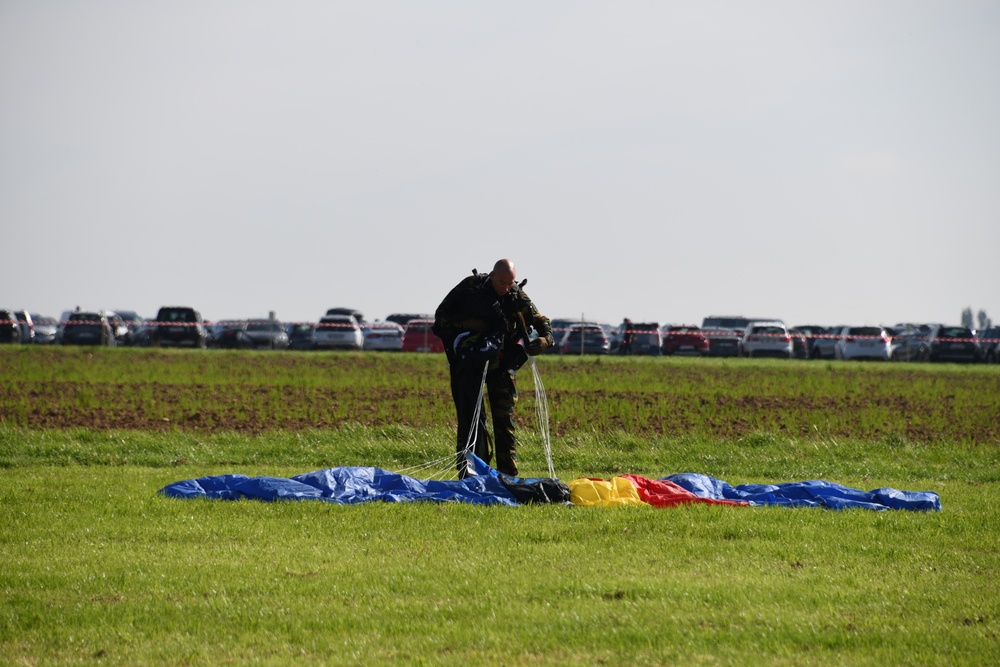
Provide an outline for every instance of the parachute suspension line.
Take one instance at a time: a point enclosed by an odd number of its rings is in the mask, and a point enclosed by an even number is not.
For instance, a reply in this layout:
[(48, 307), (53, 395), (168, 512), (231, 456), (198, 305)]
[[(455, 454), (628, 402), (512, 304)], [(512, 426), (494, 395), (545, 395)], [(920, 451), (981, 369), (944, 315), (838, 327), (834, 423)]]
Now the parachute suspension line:
[[(412, 476), (423, 471), (431, 471), (428, 475), (427, 479), (439, 479), (452, 478), (456, 476), (456, 455), (452, 454), (412, 466), (394, 471), (398, 474)], [(463, 456), (468, 453), (473, 451), (478, 437), (478, 424), (482, 409), (486, 378), (489, 362), (487, 361), (484, 366), (483, 374), (479, 390), (478, 398), (474, 412), (467, 442), (460, 454)]]
[(468, 435), (468, 440), (461, 454), (466, 455), (474, 450), (475, 445), (477, 444), (478, 430), (478, 426), (483, 404), (483, 398), (489, 364), (488, 359), (484, 364), (483, 374), (480, 386), (477, 400)]
[(426, 470), (434, 470), (434, 475), (438, 475), (440, 470), (451, 470), (454, 468), (455, 458), (452, 454), (419, 464), (394, 471), (402, 475), (415, 476), (415, 474)]
[[(534, 358), (529, 358), (535, 390), (535, 412), (538, 423), (539, 433), (542, 442), (550, 479), (556, 477), (552, 457), (548, 404), (546, 392)], [(453, 477), (455, 473), (455, 457), (449, 455), (396, 471), (399, 474), (413, 475), (422, 471), (432, 471), (429, 475), (428, 479), (441, 479)], [(478, 438), (478, 424), (482, 410), (486, 379), (489, 362), (484, 363), (483, 375), (466, 445), (460, 454), (464, 455), (473, 451)]]
[(548, 468), (549, 478), (555, 478), (555, 474), (552, 456), (549, 426), (549, 418), (547, 398), (545, 391), (534, 357), (529, 358), (535, 390), (535, 411), (539, 426), (539, 432), (542, 442)]

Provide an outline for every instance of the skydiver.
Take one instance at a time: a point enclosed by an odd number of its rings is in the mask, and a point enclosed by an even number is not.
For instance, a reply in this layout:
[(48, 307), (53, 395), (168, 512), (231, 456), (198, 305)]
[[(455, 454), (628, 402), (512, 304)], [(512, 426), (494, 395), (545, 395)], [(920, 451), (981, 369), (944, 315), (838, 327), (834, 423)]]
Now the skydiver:
[[(473, 452), (487, 464), (491, 463), (493, 446), (486, 428), (485, 401), (479, 399), (485, 369), (485, 394), (489, 401), (496, 444), (497, 471), (513, 476), (518, 476), (518, 467), (513, 413), (517, 400), (515, 373), (527, 360), (527, 355), (536, 356), (554, 344), (549, 317), (542, 316), (522, 288), (526, 281), (517, 284), (515, 266), (510, 259), (497, 260), (490, 274), (472, 273), (450, 291), (436, 310), (434, 332), (443, 340), (450, 370), (450, 383), (458, 421), (456, 447), (459, 478), (474, 474), (465, 455), (466, 448), (471, 443)], [(478, 402), (479, 411), (475, 433), (471, 433)], [(528, 338), (533, 330), (539, 335), (533, 339)]]

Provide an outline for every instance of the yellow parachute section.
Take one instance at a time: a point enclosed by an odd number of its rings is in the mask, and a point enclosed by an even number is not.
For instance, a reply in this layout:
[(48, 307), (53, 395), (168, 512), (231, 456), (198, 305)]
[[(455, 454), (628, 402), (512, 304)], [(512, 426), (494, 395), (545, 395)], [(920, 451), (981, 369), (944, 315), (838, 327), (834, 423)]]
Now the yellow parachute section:
[(615, 477), (608, 480), (596, 480), (584, 478), (578, 478), (567, 483), (571, 491), (571, 502), (576, 505), (583, 506), (598, 506), (609, 507), (639, 504), (647, 504), (642, 501), (636, 488), (629, 480), (623, 477)]

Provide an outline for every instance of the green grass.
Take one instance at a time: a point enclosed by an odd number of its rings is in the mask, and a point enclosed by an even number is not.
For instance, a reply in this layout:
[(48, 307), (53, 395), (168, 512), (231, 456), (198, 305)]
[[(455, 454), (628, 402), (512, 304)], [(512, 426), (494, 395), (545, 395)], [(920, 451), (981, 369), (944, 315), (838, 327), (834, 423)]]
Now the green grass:
[[(1000, 367), (915, 364), (879, 364), (759, 360), (628, 358), (567, 358), (543, 356), (538, 362), (550, 402), (553, 435), (620, 431), (642, 437), (691, 435), (734, 440), (762, 431), (795, 437), (888, 439), (974, 443), (1000, 441)], [(0, 350), (0, 422), (17, 427), (118, 429), (257, 432), (279, 429), (339, 428), (345, 425), (438, 427), (454, 420), (444, 358), (440, 355), (396, 354), (297, 354), (162, 350), (12, 349)], [(529, 373), (523, 372), (520, 383), (524, 407), (517, 413), (522, 427), (530, 426), (534, 396)]]
[[(374, 504), (345, 507), (316, 502), (288, 503), (178, 501), (155, 492), (175, 480), (220, 473), (287, 476), (333, 465), (377, 465), (395, 470), (446, 454), (454, 442), (447, 393), (438, 359), (416, 355), (281, 355), (113, 350), (87, 360), (86, 351), (0, 352), (0, 664), (407, 664), (990, 665), (1000, 663), (1000, 442), (997, 437), (998, 369), (980, 367), (699, 362), (708, 360), (541, 360), (554, 419), (564, 424), (552, 445), (559, 477), (705, 472), (734, 483), (825, 479), (865, 489), (887, 486), (940, 493), (942, 513), (886, 512), (696, 506), (673, 508), (480, 507), (454, 504)], [(133, 422), (114, 389), (129, 383), (156, 396), (164, 387), (193, 386), (160, 406), (168, 418), (183, 409), (210, 413), (219, 394), (279, 396), (290, 387), (338, 390), (344, 414), (365, 414), (364, 386), (388, 397), (397, 419), (344, 420), (322, 428), (299, 428), (298, 406), (232, 430), (173, 421), (156, 428), (119, 428)], [(662, 417), (728, 414), (720, 403), (699, 404), (710, 397), (754, 396), (741, 410), (746, 426), (726, 434), (713, 427), (624, 429), (613, 415)], [(109, 427), (44, 427), (28, 418), (47, 395), (64, 396), (65, 382), (89, 387), (91, 405), (71, 414), (98, 415)], [(948, 405), (934, 430), (907, 429), (913, 406)], [(523, 429), (522, 468), (539, 475), (546, 467), (536, 435)], [(424, 403), (446, 398), (432, 423), (405, 394), (422, 391)], [(841, 414), (852, 399), (856, 411), (885, 410), (882, 423)], [(773, 427), (826, 416), (830, 429)], [(521, 416), (531, 416), (530, 378), (523, 379)], [(800, 413), (789, 397), (813, 406)]]

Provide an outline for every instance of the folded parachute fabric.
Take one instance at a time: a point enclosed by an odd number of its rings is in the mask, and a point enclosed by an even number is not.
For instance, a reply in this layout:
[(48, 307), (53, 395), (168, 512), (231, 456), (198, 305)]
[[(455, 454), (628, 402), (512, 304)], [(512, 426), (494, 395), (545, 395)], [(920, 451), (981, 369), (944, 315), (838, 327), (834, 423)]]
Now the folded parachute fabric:
[(575, 505), (611, 507), (629, 505), (640, 505), (645, 504), (640, 497), (636, 488), (626, 477), (615, 477), (607, 481), (599, 479), (580, 478), (573, 480), (568, 483), (571, 493), (570, 501)]
[(666, 479), (652, 480), (641, 476), (628, 474), (623, 476), (636, 486), (639, 497), (645, 502), (656, 507), (669, 507), (681, 504), (701, 503), (708, 504), (749, 505), (749, 502), (720, 498), (702, 497)]
[(835, 509), (846, 509), (850, 508), (880, 510), (892, 509), (916, 511), (942, 511), (939, 495), (933, 492), (902, 491), (890, 488), (879, 488), (868, 492), (821, 480), (814, 480), (773, 484), (745, 484), (734, 487), (725, 482), (703, 474), (691, 473), (680, 473), (661, 478), (671, 482), (701, 498), (723, 500), (745, 501), (752, 505), (774, 505), (820, 507)]
[(423, 480), (373, 467), (335, 467), (302, 474), (291, 478), (253, 477), (236, 474), (209, 476), (172, 483), (160, 490), (160, 494), (175, 498), (286, 500), (317, 500), (342, 504), (352, 504), (375, 501), (392, 502), (432, 501), (512, 506), (529, 503), (571, 503), (575, 505), (608, 507), (645, 504), (662, 507), (693, 503), (739, 505), (772, 505), (870, 509), (941, 510), (940, 498), (934, 492), (911, 492), (882, 488), (867, 492), (820, 480), (774, 484), (750, 484), (733, 487), (725, 482), (703, 474), (683, 473), (655, 480), (635, 475), (624, 475), (607, 480), (580, 478), (565, 484), (554, 478), (513, 478), (497, 472), (473, 456), (475, 474), (460, 480)]
[(404, 502), (421, 500), (442, 502), (451, 501), (489, 505), (517, 505), (516, 499), (496, 475), (474, 475), (461, 480), (422, 480), (372, 467), (337, 467), (307, 473), (288, 479), (263, 476), (251, 478), (243, 475), (210, 476), (173, 483), (161, 489), (160, 493), (169, 497), (182, 498), (283, 500), (319, 500), (341, 504), (352, 504), (375, 501)]
[(210, 476), (176, 482), (161, 489), (160, 494), (176, 498), (199, 498), (232, 500), (253, 499), (268, 501), (289, 500), (318, 500), (341, 504), (354, 504), (373, 501), (396, 502), (426, 501), (439, 502), (459, 502), (487, 505), (513, 505), (543, 502), (553, 503), (570, 501), (569, 489), (558, 480), (542, 478), (528, 479), (511, 477), (497, 472), (477, 457), (469, 455), (475, 474), (460, 480), (423, 480), (373, 467), (336, 467), (305, 473), (288, 479), (266, 476), (252, 477), (236, 474)]

